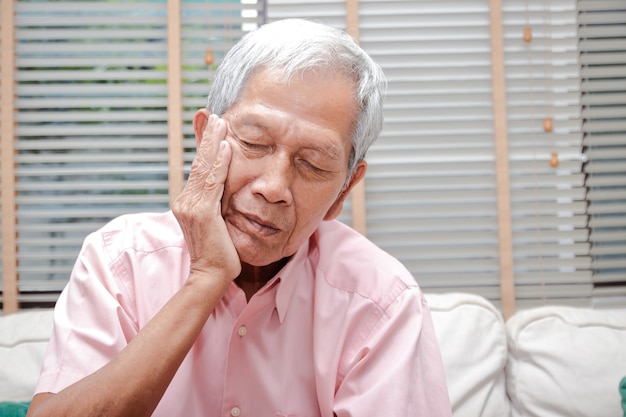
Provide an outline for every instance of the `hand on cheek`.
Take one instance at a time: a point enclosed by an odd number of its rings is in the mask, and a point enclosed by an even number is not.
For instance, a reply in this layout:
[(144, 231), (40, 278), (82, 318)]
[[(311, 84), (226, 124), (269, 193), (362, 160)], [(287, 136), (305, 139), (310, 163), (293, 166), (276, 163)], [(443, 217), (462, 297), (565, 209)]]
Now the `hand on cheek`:
[(241, 268), (240, 261), (221, 214), (221, 202), (232, 153), (230, 145), (225, 139), (227, 130), (225, 122), (214, 115), (210, 115), (202, 134), (202, 138), (192, 165), (188, 181), (183, 191), (174, 202), (172, 209), (182, 230), (190, 255), (190, 275), (198, 274), (205, 277), (214, 277), (224, 280), (232, 280), (239, 275)]

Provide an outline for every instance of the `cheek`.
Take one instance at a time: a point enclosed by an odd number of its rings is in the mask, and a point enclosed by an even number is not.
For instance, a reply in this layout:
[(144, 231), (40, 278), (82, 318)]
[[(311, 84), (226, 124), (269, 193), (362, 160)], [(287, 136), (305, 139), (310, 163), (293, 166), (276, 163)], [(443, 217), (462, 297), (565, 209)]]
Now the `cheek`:
[(302, 223), (303, 226), (312, 224), (316, 226), (322, 220), (329, 210), (332, 205), (335, 201), (337, 196), (334, 189), (330, 190), (309, 190), (305, 188), (301, 188), (303, 191), (294, 196), (294, 199), (297, 203), (297, 208), (298, 218)]

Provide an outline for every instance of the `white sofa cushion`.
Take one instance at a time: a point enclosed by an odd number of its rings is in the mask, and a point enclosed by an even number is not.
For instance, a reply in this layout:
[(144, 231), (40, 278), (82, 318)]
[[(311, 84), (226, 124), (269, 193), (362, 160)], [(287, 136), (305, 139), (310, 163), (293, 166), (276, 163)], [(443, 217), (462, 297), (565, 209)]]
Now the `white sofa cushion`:
[(509, 359), (507, 365), (507, 386), (514, 417), (601, 417), (622, 416), (621, 401), (618, 388), (620, 381), (626, 374), (626, 311), (600, 311), (567, 307), (541, 307), (518, 312), (507, 321), (507, 333), (509, 348)]
[(53, 310), (31, 310), (0, 316), (0, 401), (27, 401), (31, 400), (42, 365), (45, 351), (52, 332), (53, 322)]
[(507, 349), (504, 323), (501, 314), (489, 301), (477, 295), (456, 293), (445, 294), (425, 294), (430, 308), (444, 363), (453, 414), (456, 417), (479, 416), (484, 417), (505, 417), (510, 415), (510, 406), (506, 395), (505, 368), (507, 356)]

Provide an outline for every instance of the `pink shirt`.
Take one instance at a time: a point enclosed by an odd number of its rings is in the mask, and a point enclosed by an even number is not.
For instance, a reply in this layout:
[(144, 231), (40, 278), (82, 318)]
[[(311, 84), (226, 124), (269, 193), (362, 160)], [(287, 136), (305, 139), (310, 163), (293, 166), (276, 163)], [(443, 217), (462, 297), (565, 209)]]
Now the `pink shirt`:
[[(198, 339), (182, 364), (153, 416), (173, 417), (252, 416), (315, 417), (348, 417), (450, 416), (451, 412), (439, 348), (426, 302), (413, 277), (400, 263), (353, 230), (338, 222), (325, 222), (280, 272), (247, 302), (243, 291), (233, 283), (210, 317)], [(183, 284), (188, 274), (189, 259), (185, 243), (175, 218), (169, 213), (122, 216), (87, 238), (68, 284), (56, 305), (54, 334), (49, 345), (37, 392), (56, 392), (100, 368), (125, 346)]]

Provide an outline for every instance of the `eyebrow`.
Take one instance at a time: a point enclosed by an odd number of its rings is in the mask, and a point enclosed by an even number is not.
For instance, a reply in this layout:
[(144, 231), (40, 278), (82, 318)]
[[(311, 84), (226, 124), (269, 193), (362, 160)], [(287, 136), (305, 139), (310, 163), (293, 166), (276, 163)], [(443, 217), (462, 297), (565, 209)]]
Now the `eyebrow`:
[(259, 128), (265, 131), (269, 131), (271, 129), (267, 126), (261, 122), (258, 118), (252, 115), (246, 114), (237, 113), (233, 115), (233, 121), (240, 127), (250, 126)]

